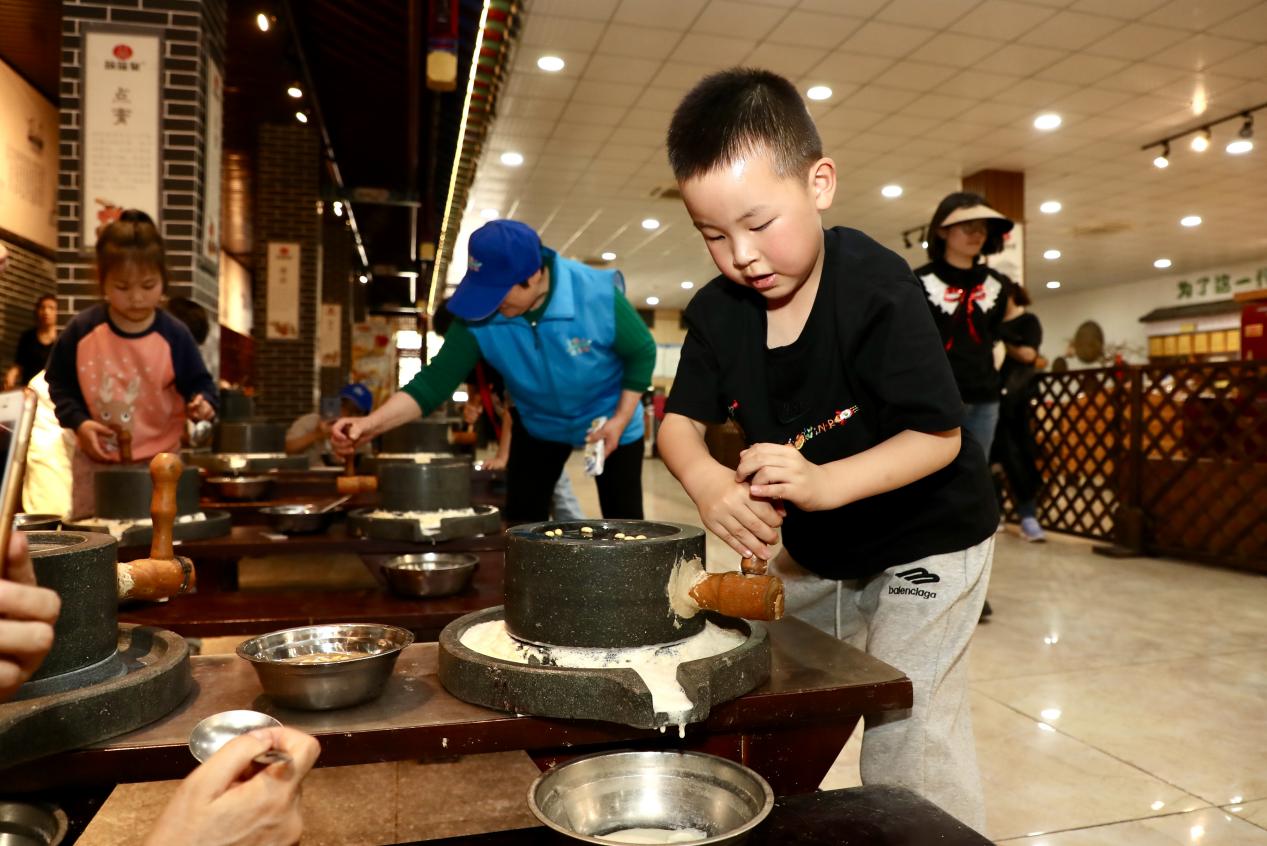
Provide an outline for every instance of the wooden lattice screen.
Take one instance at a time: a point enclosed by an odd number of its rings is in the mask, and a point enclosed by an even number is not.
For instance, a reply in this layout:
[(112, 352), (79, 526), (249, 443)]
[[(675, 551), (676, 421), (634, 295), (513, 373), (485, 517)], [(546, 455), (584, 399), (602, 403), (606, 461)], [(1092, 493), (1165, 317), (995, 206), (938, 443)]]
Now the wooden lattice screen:
[(1040, 522), (1048, 529), (1108, 541), (1126, 542), (1144, 552), (1198, 559), (1267, 573), (1267, 362), (1237, 362), (1216, 364), (1121, 367), (1041, 375), (1035, 381), (1030, 415), (1044, 484), (1038, 498)]

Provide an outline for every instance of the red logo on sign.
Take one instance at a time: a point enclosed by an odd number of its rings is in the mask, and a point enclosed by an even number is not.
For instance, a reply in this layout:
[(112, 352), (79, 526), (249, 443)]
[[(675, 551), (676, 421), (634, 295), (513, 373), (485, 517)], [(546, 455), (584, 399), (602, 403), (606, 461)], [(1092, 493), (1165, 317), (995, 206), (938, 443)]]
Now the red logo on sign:
[(114, 47), (113, 54), (118, 60), (129, 60), (133, 54), (132, 48), (125, 44), (119, 44)]

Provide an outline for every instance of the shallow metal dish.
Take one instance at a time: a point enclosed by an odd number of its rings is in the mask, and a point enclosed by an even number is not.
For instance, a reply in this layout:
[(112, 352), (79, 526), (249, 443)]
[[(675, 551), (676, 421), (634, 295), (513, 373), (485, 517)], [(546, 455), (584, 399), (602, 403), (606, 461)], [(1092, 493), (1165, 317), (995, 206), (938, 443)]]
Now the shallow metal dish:
[(23, 531), (57, 531), (61, 524), (61, 516), (53, 514), (32, 514), (20, 513), (15, 515), (13, 525), (16, 530)]
[(0, 801), (0, 843), (4, 846), (57, 846), (64, 838), (68, 829), (68, 818), (60, 808), (44, 803), (38, 804), (13, 800)]
[(706, 838), (683, 841), (702, 846), (742, 843), (752, 829), (762, 822), (773, 807), (774, 795), (768, 783), (756, 772), (738, 763), (705, 753), (666, 751), (626, 751), (585, 756), (543, 773), (531, 786), (528, 797), (530, 810), (542, 823), (568, 839), (579, 843), (611, 845), (610, 834), (628, 829), (695, 830), (708, 833)]
[(219, 476), (206, 479), (207, 483), (215, 488), (221, 498), (233, 500), (261, 500), (273, 485), (273, 479), (266, 476)]
[(205, 762), (221, 748), (236, 737), (260, 729), (281, 727), (282, 723), (272, 716), (251, 710), (231, 710), (217, 713), (205, 718), (196, 725), (190, 736), (189, 745), (192, 756), (201, 763)]
[(387, 561), (382, 567), (382, 572), (392, 592), (405, 597), (440, 597), (458, 593), (467, 587), (478, 564), (478, 556), (467, 553), (424, 553), (398, 556)]
[(326, 511), (320, 510), (320, 506), (311, 504), (293, 504), (287, 505), (267, 506), (259, 509), (275, 532), (290, 534), (302, 534), (324, 532), (336, 517), (343, 513), (343, 508), (336, 508)]
[[(404, 628), (373, 624), (332, 624), (301, 627), (269, 633), (246, 641), (237, 647), (237, 654), (251, 663), (266, 694), (279, 706), (306, 710), (327, 710), (348, 707), (380, 697), (401, 650), (413, 642), (413, 634)], [(293, 663), (312, 655), (332, 655), (341, 657), (327, 663)]]

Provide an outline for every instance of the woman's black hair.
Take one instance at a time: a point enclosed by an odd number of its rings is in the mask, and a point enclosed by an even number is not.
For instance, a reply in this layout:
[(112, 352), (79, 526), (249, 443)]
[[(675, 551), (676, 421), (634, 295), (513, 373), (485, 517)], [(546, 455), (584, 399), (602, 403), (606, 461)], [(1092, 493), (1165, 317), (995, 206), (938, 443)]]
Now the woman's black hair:
[(33, 308), (34, 315), (38, 320), (39, 311), (43, 302), (51, 300), (55, 304), (57, 304), (58, 300), (57, 296), (50, 294), (42, 294), (37, 300)]
[(1010, 296), (1014, 304), (1021, 307), (1027, 307), (1032, 304), (1032, 300), (1026, 289), (1023, 285), (1017, 284), (1012, 286)]
[(158, 269), (162, 282), (163, 290), (167, 289), (169, 277), (163, 240), (153, 219), (143, 211), (129, 209), (121, 212), (119, 217), (101, 230), (96, 245), (96, 258), (98, 281), (103, 287), (108, 274), (116, 268), (131, 263), (141, 263), (153, 265)]
[[(945, 239), (940, 233), (944, 220), (955, 210), (988, 204), (981, 195), (970, 192), (956, 192), (946, 196), (938, 205), (929, 223), (927, 233), (927, 254), (930, 260), (935, 261), (944, 259), (946, 243)], [(1002, 251), (1004, 233), (987, 218), (987, 236), (981, 251), (982, 256), (996, 254)]]

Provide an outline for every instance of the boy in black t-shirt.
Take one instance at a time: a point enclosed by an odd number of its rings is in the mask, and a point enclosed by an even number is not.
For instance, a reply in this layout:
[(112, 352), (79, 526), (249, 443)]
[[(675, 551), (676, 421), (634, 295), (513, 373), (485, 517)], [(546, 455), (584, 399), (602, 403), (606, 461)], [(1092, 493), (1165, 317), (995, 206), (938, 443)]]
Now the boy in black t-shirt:
[[(696, 504), (705, 525), (745, 557), (771, 558), (781, 527), (785, 549), (771, 565), (785, 580), (790, 611), (819, 623), (904, 671), (915, 685), (913, 710), (868, 720), (861, 757), (864, 782), (906, 784), (978, 830), (985, 824), (967, 694), (966, 649), (983, 604), (998, 517), (984, 454), (959, 436), (962, 403), (921, 290), (904, 260), (856, 230), (822, 228), (821, 213), (830, 207), (836, 186), (835, 163), (823, 156), (817, 130), (793, 85), (765, 71), (737, 69), (707, 77), (680, 103), (669, 128), (668, 153), (686, 206), (722, 275), (700, 290), (686, 310), (688, 332), (660, 436), (661, 455)], [(712, 460), (704, 444), (704, 424), (722, 422), (729, 416), (739, 423), (749, 444), (735, 472)]]

